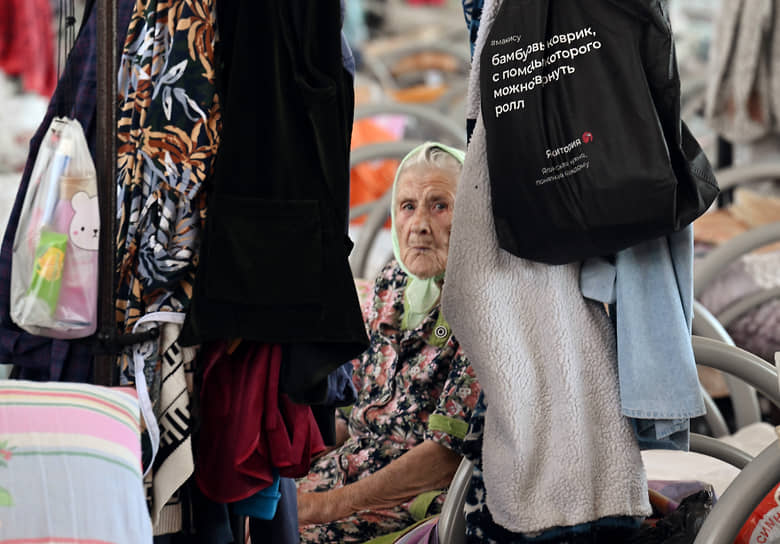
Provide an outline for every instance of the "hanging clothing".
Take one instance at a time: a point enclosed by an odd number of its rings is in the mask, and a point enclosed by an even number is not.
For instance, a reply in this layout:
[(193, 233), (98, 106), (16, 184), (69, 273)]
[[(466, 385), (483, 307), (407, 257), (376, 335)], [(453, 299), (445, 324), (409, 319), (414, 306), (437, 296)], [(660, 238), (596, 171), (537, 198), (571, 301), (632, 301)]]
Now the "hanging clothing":
[(232, 512), (236, 515), (265, 520), (272, 520), (275, 516), (279, 502), (281, 498), (280, 487), (280, 477), (277, 470), (272, 470), (273, 478), (272, 482), (268, 487), (261, 489), (254, 494), (242, 500), (231, 503)]
[(350, 49), (355, 51), (355, 61), (359, 64), (362, 49), (367, 39), (368, 34), (363, 7), (363, 0), (351, 0), (342, 2), (343, 38), (351, 46)]
[(230, 514), (228, 504), (214, 502), (204, 497), (191, 477), (176, 495), (181, 503), (183, 518), (183, 526), (180, 532), (154, 536), (154, 544), (238, 544), (238, 537), (234, 538), (234, 532), (238, 534), (237, 528), (231, 525), (231, 521), (236, 519)]
[[(474, 54), (482, 12), (485, 0), (462, 0), (462, 5), (467, 28), (469, 32), (469, 43), (471, 56), (473, 65), (474, 59)], [(470, 141), (476, 122), (477, 111), (472, 108), (466, 113), (466, 134), (467, 142)]]
[(0, 71), (10, 76), (18, 76), (21, 80), (22, 88), (28, 91), (37, 93), (45, 97), (51, 96), (57, 84), (57, 78), (54, 48), (55, 36), (52, 27), (53, 16), (50, 0), (6, 0), (0, 4)]
[[(559, 526), (572, 526), (612, 516), (644, 516), (650, 513), (644, 470), (638, 447), (626, 417), (620, 414), (615, 338), (606, 313), (599, 304), (584, 300), (579, 289), (579, 264), (550, 266), (517, 258), (498, 248), (491, 210), (485, 129), (479, 114), (458, 187), (442, 301), (443, 310), (469, 358), (488, 400), (482, 456), (488, 507), (496, 523), (513, 532), (532, 533)], [(485, 1), (474, 57), (476, 61), (500, 7), (501, 0)], [(471, 85), (468, 110), (479, 112), (479, 87)], [(472, 64), (471, 81), (479, 80), (478, 63)]]
[[(354, 6), (348, 8), (346, 5), (346, 0), (340, 0), (341, 26), (341, 44), (342, 62), (344, 69), (350, 74), (349, 83), (354, 88), (354, 79), (358, 61), (348, 40), (346, 27), (350, 24), (350, 19), (354, 12)], [(350, 3), (354, 4), (357, 2), (353, 1)]]
[(312, 457), (325, 449), (309, 407), (292, 403), (285, 395), (279, 394), (278, 385), (282, 354), (282, 346), (243, 341), (231, 353), (226, 342), (219, 341), (205, 345), (202, 351), (203, 383), (201, 390), (201, 425), (197, 451), (198, 464), (195, 475), (199, 488), (209, 499), (220, 502), (233, 502), (248, 498), (273, 483), (276, 469), (279, 475), (286, 477), (300, 477), (307, 473)]
[(484, 0), (461, 0), (467, 29), (469, 33), (469, 39), (470, 51), (473, 57), (474, 49), (477, 37), (482, 10), (484, 4)]
[(780, 3), (776, 0), (731, 0), (721, 2), (710, 58), (710, 76), (707, 89), (705, 112), (712, 128), (732, 142), (750, 143), (778, 130), (780, 109), (775, 109), (778, 102), (776, 91), (780, 89), (780, 68), (774, 49), (780, 51), (780, 40), (777, 36), (775, 22), (780, 19)]
[(688, 450), (689, 419), (705, 414), (691, 341), (693, 293), (693, 227), (689, 226), (680, 232), (631, 247), (617, 253), (612, 264), (604, 259), (590, 259), (582, 265), (580, 283), (583, 297), (609, 304), (615, 304), (617, 332), (618, 366), (622, 413), (629, 417), (642, 419), (634, 423), (639, 439), (657, 448), (665, 438), (667, 448)]
[[(340, 8), (338, 1), (301, 3), (284, 0), (241, 0), (220, 5), (220, 35), (224, 42), (225, 117), (223, 139), (217, 162), (197, 280), (182, 337), (185, 344), (237, 337), (255, 341), (287, 344), (289, 349), (281, 379), (281, 389), (295, 400), (325, 380), (332, 370), (363, 352), (368, 345), (347, 257), (352, 245), (347, 236), (349, 142), (354, 99), (349, 75), (342, 65)], [(260, 71), (272, 85), (245, 85), (246, 74)]]
[[(202, 224), (206, 212), (204, 187), (220, 142), (221, 112), (216, 85), (215, 58), (216, 24), (213, 0), (144, 0), (136, 3), (123, 49), (118, 76), (117, 164), (118, 220), (116, 251), (116, 303), (117, 327), (120, 334), (132, 332), (138, 319), (161, 311), (182, 314), (188, 310), (198, 259)], [(151, 350), (145, 374), (160, 423), (161, 450), (155, 462), (151, 493), (155, 535), (176, 532), (182, 528), (181, 507), (174, 495), (193, 472), (188, 390), (183, 370), (195, 356), (191, 349), (187, 358), (177, 341), (180, 325), (164, 326), (159, 350)], [(124, 379), (138, 382), (126, 351), (121, 359)], [(173, 497), (171, 508), (163, 506)]]
[(271, 542), (275, 544), (299, 544), (297, 500), (295, 481), (289, 478), (281, 478), (280, 485), (281, 498), (274, 519), (269, 521), (250, 518), (249, 523), (249, 530), (254, 543)]
[[(642, 447), (661, 447), (688, 450), (689, 419), (703, 415), (705, 411), (690, 339), (693, 297), (693, 227), (689, 226), (678, 232), (640, 243), (618, 252), (608, 259), (589, 259), (583, 263), (580, 280), (583, 295), (593, 300), (615, 305), (612, 315), (616, 322), (619, 378), (622, 414), (639, 420), (631, 421)], [(653, 96), (661, 96), (655, 100), (660, 120), (679, 118), (674, 101), (663, 100), (663, 89), (668, 87), (671, 68), (677, 68), (663, 60), (649, 64), (647, 75)]]
[(464, 508), (466, 523), (466, 542), (476, 544), (551, 544), (561, 542), (569, 544), (599, 542), (630, 542), (629, 536), (637, 530), (642, 519), (629, 517), (609, 517), (579, 525), (549, 529), (531, 537), (509, 531), (495, 523), (486, 504), (486, 493), (483, 475), (482, 453), (486, 407), (486, 402), (482, 391), (472, 414), (468, 433), (464, 440), (464, 456), (474, 462), (474, 466)]
[[(176, 341), (181, 329), (180, 321), (173, 323), (151, 319), (149, 324), (160, 328), (159, 340), (148, 342), (153, 348), (146, 351), (144, 346), (137, 347), (143, 353), (145, 369), (151, 367), (153, 373), (157, 373), (159, 379), (155, 381), (156, 390), (152, 416), (158, 424), (156, 435), (159, 445), (153, 460), (152, 470), (146, 474), (145, 483), (155, 535), (179, 532), (183, 527), (182, 503), (176, 495), (194, 471), (190, 401), (192, 390), (193, 365), (196, 353), (195, 348), (181, 348)], [(139, 391), (139, 400), (144, 397), (143, 391)], [(144, 377), (142, 387), (148, 383)], [(147, 432), (152, 433), (147, 423)], [(173, 316), (181, 317), (179, 313)]]
[(326, 382), (327, 388), (324, 399), (321, 404), (315, 404), (311, 406), (313, 414), (325, 444), (329, 446), (336, 444), (335, 408), (352, 405), (356, 401), (357, 393), (352, 380), (352, 362), (347, 362), (338, 368), (329, 375)]
[(117, 165), (118, 207), (116, 308), (120, 333), (129, 332), (137, 319), (145, 314), (163, 310), (184, 312), (188, 309), (199, 251), (200, 230), (206, 212), (203, 185), (210, 174), (220, 141), (221, 117), (219, 97), (216, 90), (214, 49), (216, 34), (213, 0), (163, 2), (155, 0), (138, 3), (131, 21), (119, 71), (118, 90), (119, 111), (117, 136), (118, 154)]
[[(96, 125), (95, 117), (97, 80), (96, 67), (96, 47), (97, 17), (94, 9), (88, 12), (43, 120), (30, 143), (30, 150), (13, 207), (10, 213), (0, 252), (0, 360), (20, 366), (20, 378), (41, 381), (57, 381), (90, 382), (94, 346), (84, 340), (70, 341), (34, 336), (19, 329), (10, 318), (10, 277), (12, 249), (22, 207), (29, 185), (33, 166), (42, 140), (54, 116), (66, 116), (77, 119), (81, 124), (94, 157)], [(125, 38), (125, 34), (135, 1), (131, 0), (118, 0), (117, 37), (120, 52)]]

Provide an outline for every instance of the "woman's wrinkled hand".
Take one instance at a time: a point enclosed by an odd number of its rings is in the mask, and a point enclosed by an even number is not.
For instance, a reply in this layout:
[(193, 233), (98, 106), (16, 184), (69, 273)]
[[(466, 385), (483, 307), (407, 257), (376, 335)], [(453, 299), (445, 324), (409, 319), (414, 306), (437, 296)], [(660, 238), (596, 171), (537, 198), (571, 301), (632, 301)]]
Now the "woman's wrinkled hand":
[(305, 493), (299, 491), (297, 496), (298, 510), (298, 523), (300, 526), (312, 524), (322, 524), (341, 519), (350, 515), (353, 513), (342, 495), (341, 497), (338, 489), (324, 492), (313, 492)]

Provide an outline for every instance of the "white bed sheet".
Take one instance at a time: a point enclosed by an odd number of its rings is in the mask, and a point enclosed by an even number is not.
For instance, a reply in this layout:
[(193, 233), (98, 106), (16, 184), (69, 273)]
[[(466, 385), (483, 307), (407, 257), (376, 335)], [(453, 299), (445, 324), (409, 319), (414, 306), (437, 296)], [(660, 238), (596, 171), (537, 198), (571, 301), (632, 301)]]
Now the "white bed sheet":
[[(739, 473), (739, 469), (725, 462), (699, 453), (664, 450), (646, 450), (642, 452), (642, 457), (649, 480), (696, 480), (712, 484), (717, 496), (720, 497), (728, 486)], [(778, 438), (774, 426), (764, 423), (755, 423), (741, 429), (731, 436), (725, 437), (721, 440), (746, 452), (753, 456), (757, 455), (767, 446)]]

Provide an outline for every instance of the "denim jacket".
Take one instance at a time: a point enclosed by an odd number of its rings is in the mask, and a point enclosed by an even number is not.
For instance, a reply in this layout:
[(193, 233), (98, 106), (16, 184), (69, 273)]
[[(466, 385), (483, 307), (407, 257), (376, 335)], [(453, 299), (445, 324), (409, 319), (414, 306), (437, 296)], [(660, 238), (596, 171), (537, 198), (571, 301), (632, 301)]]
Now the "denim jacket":
[(632, 418), (657, 421), (653, 428), (645, 422), (633, 422), (642, 446), (648, 446), (656, 439), (672, 439), (677, 448), (687, 449), (687, 419), (702, 415), (705, 411), (690, 338), (693, 300), (693, 230), (690, 226), (677, 233), (645, 242), (621, 251), (615, 255), (613, 264), (604, 259), (590, 259), (583, 264), (581, 275), (581, 289), (585, 297), (616, 305), (616, 318), (618, 357), (618, 370), (623, 414)]

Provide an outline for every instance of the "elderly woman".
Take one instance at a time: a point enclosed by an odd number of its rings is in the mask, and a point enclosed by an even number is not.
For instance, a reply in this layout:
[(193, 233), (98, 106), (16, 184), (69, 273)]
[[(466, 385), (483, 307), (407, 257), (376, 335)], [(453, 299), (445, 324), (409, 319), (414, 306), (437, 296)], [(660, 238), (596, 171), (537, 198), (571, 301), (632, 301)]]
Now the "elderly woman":
[(360, 542), (407, 527), (419, 517), (439, 511), (443, 498), (443, 493), (458, 466), (470, 416), (480, 392), (474, 373), (441, 313), (439, 297), (446, 265), (456, 184), (463, 158), (462, 152), (437, 143), (425, 143), (406, 155), (398, 169), (393, 187), (392, 210), (392, 236), (395, 259), (379, 273), (365, 318), (371, 346), (354, 364), (353, 380), (359, 395), (348, 419), (339, 419), (341, 445), (313, 463), (310, 474), (298, 482), (298, 502), (301, 543)]

